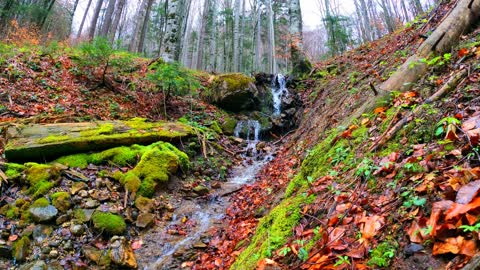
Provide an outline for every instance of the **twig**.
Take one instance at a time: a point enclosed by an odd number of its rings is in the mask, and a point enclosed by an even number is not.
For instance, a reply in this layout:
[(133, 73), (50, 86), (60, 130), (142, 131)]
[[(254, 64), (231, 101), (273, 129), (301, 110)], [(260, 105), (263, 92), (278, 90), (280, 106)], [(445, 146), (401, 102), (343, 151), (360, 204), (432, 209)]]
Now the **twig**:
[(370, 82), (369, 85), (371, 89), (374, 93), (375, 97), (376, 96), (378, 95), (378, 91), (377, 90), (372, 82)]

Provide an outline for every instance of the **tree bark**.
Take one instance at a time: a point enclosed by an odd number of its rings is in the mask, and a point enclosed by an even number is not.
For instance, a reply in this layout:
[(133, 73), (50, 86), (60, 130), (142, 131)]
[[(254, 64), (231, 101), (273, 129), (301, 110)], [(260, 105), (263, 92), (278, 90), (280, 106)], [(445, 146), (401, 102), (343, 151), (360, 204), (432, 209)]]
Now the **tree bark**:
[(115, 10), (116, 0), (109, 0), (106, 12), (104, 17), (104, 21), (101, 29), (99, 35), (103, 37), (107, 37), (110, 29), (111, 27), (113, 16)]
[(53, 0), (45, 2), (46, 4), (46, 11), (44, 15), (42, 17), (39, 25), (39, 29), (43, 29), (43, 28), (48, 17), (49, 16), (52, 9), (56, 1), (54, 0)]
[(142, 53), (144, 49), (145, 40), (146, 38), (146, 34), (148, 29), (148, 25), (151, 11), (154, 0), (148, 0), (145, 12), (140, 35), (139, 42), (137, 50), (138, 53)]
[(114, 18), (109, 33), (109, 37), (110, 43), (113, 43), (115, 39), (115, 37), (122, 15), (123, 11), (125, 6), (126, 0), (119, 0), (118, 5), (118, 6), (115, 11)]
[(196, 69), (201, 69), (203, 68), (204, 48), (204, 44), (207, 27), (211, 5), (211, 1), (209, 0), (204, 0), (202, 17), (200, 30), (198, 38), (197, 55), (196, 65)]
[(180, 12), (179, 8), (180, 0), (170, 0), (168, 4), (167, 18), (166, 23), (166, 27), (163, 44), (163, 47), (161, 55), (164, 61), (169, 62), (174, 62), (175, 58), (178, 40), (178, 35), (180, 31), (181, 25), (179, 21), (179, 12)]
[(97, 24), (99, 16), (103, 3), (104, 0), (98, 0), (91, 23), (88, 37), (90, 38), (88, 39), (93, 39), (95, 35), (96, 27), (97, 29)]
[(426, 73), (428, 69), (427, 64), (419, 60), (428, 58), (434, 55), (441, 55), (449, 51), (458, 41), (461, 35), (465, 33), (480, 17), (480, 1), (464, 0), (460, 0), (457, 5), (448, 16), (424, 42), (418, 49), (416, 53), (412, 56), (401, 66), (401, 68), (379, 87), (384, 91), (391, 91), (395, 90), (404, 91), (408, 91), (418, 79)]
[(210, 32), (208, 33), (209, 39), (209, 51), (210, 49), (209, 61), (207, 69), (207, 71), (211, 72), (216, 71), (217, 67), (217, 58), (218, 46), (219, 48), (217, 41), (217, 0), (213, 0), (212, 2), (212, 6), (210, 11), (211, 13), (211, 18), (209, 19), (209, 23), (210, 27), (209, 28)]
[(240, 20), (241, 4), (242, 6), (241, 0), (235, 0), (234, 12), (235, 12), (234, 16), (234, 20), (233, 41), (233, 66), (232, 70), (237, 73), (239, 69), (239, 61), (240, 31)]
[(77, 34), (77, 38), (80, 37), (83, 30), (84, 25), (86, 18), (88, 14), (88, 12), (92, 2), (92, 0), (89, 0), (89, 1), (86, 8), (80, 25), (79, 30)]
[(274, 21), (273, 19), (272, 0), (267, 0), (267, 5), (268, 27), (268, 46), (269, 50), (268, 55), (268, 72), (271, 74), (276, 74), (277, 70), (276, 69), (276, 57), (275, 48), (276, 50), (275, 41)]
[(310, 72), (311, 68), (311, 65), (306, 56), (304, 52), (303, 40), (302, 19), (301, 9), (299, 0), (290, 0), (289, 13), (290, 21), (289, 30), (291, 38), (290, 48), (291, 58), (293, 69), (292, 74), (296, 77), (300, 77), (305, 74)]

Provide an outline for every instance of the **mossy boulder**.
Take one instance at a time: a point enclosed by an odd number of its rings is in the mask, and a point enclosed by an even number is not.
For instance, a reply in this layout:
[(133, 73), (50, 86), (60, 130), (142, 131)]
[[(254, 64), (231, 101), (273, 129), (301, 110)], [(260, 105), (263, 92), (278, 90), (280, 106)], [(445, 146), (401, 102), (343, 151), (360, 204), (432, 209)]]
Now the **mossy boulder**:
[(243, 74), (239, 73), (231, 73), (229, 74), (224, 74), (216, 76), (210, 86), (209, 93), (209, 100), (214, 103), (227, 110), (235, 112), (252, 109), (259, 103), (258, 94), (258, 90), (254, 83), (254, 79)]
[(123, 218), (119, 215), (114, 214), (110, 213), (100, 212), (96, 211), (92, 216), (92, 219), (95, 229), (103, 233), (114, 235), (123, 235), (126, 231), (126, 224)]
[(13, 163), (5, 163), (3, 167), (5, 174), (9, 179), (17, 179), (21, 177), (26, 168), (24, 165)]
[(221, 123), (221, 128), (224, 134), (229, 135), (233, 135), (237, 124), (237, 120), (234, 118), (227, 116), (228, 117), (224, 117), (224, 119)]
[(52, 193), (51, 198), (53, 206), (59, 210), (61, 212), (65, 212), (70, 209), (71, 205), (71, 197), (69, 193), (67, 192), (57, 192), (53, 194)]
[(28, 193), (32, 195), (33, 198), (37, 198), (46, 194), (49, 190), (55, 186), (55, 182), (60, 174), (60, 168), (56, 166), (44, 164), (30, 163), (25, 163), (25, 168), (26, 180), (28, 181), (29, 185)]

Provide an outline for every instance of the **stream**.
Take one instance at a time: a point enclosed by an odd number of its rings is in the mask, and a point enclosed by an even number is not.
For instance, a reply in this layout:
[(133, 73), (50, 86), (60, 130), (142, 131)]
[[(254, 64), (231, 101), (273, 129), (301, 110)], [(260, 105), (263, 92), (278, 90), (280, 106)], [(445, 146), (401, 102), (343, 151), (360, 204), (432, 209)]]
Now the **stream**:
[[(272, 154), (275, 150), (265, 153), (257, 150), (257, 146), (261, 141), (261, 124), (255, 120), (245, 120), (238, 122), (234, 132), (234, 136), (244, 139), (246, 143), (246, 147), (242, 153), (242, 163), (231, 170), (226, 182), (222, 183), (221, 188), (216, 190), (206, 198), (182, 198), (174, 205), (176, 206), (172, 220), (165, 224), (161, 224), (144, 236), (144, 246), (141, 253), (137, 258), (140, 268), (145, 270), (168, 269), (180, 269), (181, 261), (192, 260), (196, 254), (196, 249), (206, 248), (208, 243), (203, 241), (208, 235), (210, 229), (224, 224), (223, 220), (231, 194), (243, 186), (254, 182), (259, 171), (273, 158)], [(280, 115), (282, 95), (288, 94), (285, 85), (285, 78), (278, 74), (272, 87), (273, 103), (273, 115)], [(171, 233), (178, 228), (182, 228), (180, 233)]]

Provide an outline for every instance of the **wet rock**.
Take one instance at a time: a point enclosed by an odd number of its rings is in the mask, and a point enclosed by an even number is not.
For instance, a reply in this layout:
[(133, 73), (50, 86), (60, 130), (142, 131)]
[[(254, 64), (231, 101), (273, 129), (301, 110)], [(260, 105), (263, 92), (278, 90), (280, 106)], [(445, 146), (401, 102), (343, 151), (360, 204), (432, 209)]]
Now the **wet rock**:
[(85, 190), (80, 190), (78, 193), (79, 196), (83, 198), (89, 197), (88, 196), (88, 192)]
[(197, 185), (199, 186), (196, 186), (193, 190), (195, 193), (201, 196), (203, 196), (209, 193), (209, 189), (206, 187), (202, 185)]
[(265, 148), (266, 147), (266, 143), (262, 141), (263, 142), (259, 142), (256, 146), (257, 151), (258, 150), (261, 150)]
[(220, 182), (216, 181), (214, 181), (213, 183), (212, 181), (211, 187), (215, 189), (220, 189), (222, 186)]
[(152, 224), (153, 226), (155, 216), (153, 214), (149, 213), (141, 213), (137, 218), (136, 222), (136, 226), (140, 228), (146, 228), (151, 226)]
[(49, 253), (49, 257), (50, 259), (54, 259), (58, 257), (59, 255), (59, 254), (58, 250), (53, 249), (53, 251), (52, 249)]
[(152, 212), (155, 206), (153, 200), (145, 197), (139, 196), (138, 196), (135, 201), (135, 207), (139, 210), (144, 213), (148, 213)]
[(52, 220), (58, 214), (58, 210), (53, 206), (52, 205), (49, 205), (45, 206), (32, 206), (29, 210), (30, 213), (34, 221), (39, 222), (46, 222)]
[(245, 141), (243, 139), (236, 137), (234, 139), (233, 137), (233, 142), (238, 145), (243, 143)]
[(127, 241), (124, 237), (120, 237), (115, 240), (112, 238), (110, 254), (110, 258), (113, 263), (122, 267), (133, 269), (135, 269), (138, 267), (136, 259), (133, 250)]
[(70, 193), (73, 195), (75, 195), (80, 192), (78, 191), (85, 190), (88, 188), (88, 187), (86, 183), (82, 182), (75, 182), (72, 186), (70, 190)]
[(211, 96), (210, 98), (212, 102), (217, 104), (221, 107), (230, 111), (238, 112), (239, 111), (252, 109), (259, 103), (258, 90), (254, 84), (254, 80), (240, 73), (234, 73), (230, 74), (224, 74), (215, 77), (211, 85)]
[(421, 251), (425, 249), (424, 248), (423, 245), (418, 244), (414, 243), (409, 243), (404, 249), (404, 251), (403, 251), (406, 256), (410, 256), (415, 254), (416, 253)]
[(89, 198), (89, 200), (88, 198), (84, 205), (86, 208), (90, 208), (89, 209), (98, 207), (100, 205), (99, 201)]
[(92, 216), (95, 211), (95, 209), (79, 209), (77, 214), (81, 217), (76, 217), (82, 222), (89, 222), (91, 220)]
[(109, 200), (111, 198), (111, 194), (107, 191), (106, 190), (102, 191), (98, 190), (93, 190), (93, 191), (90, 195), (92, 198), (101, 202), (103, 202)]
[(70, 230), (73, 235), (78, 236), (82, 235), (84, 233), (85, 229), (83, 225), (76, 224), (72, 224), (74, 225), (71, 225)]
[(40, 261), (35, 261), (24, 265), (18, 268), (18, 270), (48, 270), (47, 264), (42, 260), (38, 260)]
[(58, 217), (55, 222), (58, 225), (60, 225), (68, 221), (69, 219), (70, 221), (70, 216), (68, 215), (62, 215)]
[(82, 252), (85, 257), (89, 260), (95, 262), (97, 265), (102, 266), (108, 266), (111, 264), (111, 260), (109, 256), (109, 252), (106, 250), (100, 250), (94, 247), (89, 246), (85, 246), (83, 247), (82, 248)]
[(65, 192), (58, 192), (51, 195), (51, 197), (53, 206), (57, 208), (60, 212), (65, 213), (71, 206), (71, 198), (69, 193)]
[(5, 244), (1, 244), (0, 247), (0, 257), (9, 259), (12, 258), (12, 247)]
[(71, 240), (69, 240), (65, 242), (64, 243), (62, 246), (63, 249), (67, 251), (70, 251), (74, 249), (73, 244)]
[(50, 226), (42, 225), (36, 225), (34, 229), (33, 230), (32, 236), (34, 241), (37, 243), (41, 243), (48, 237), (49, 237), (52, 232), (52, 228)]

